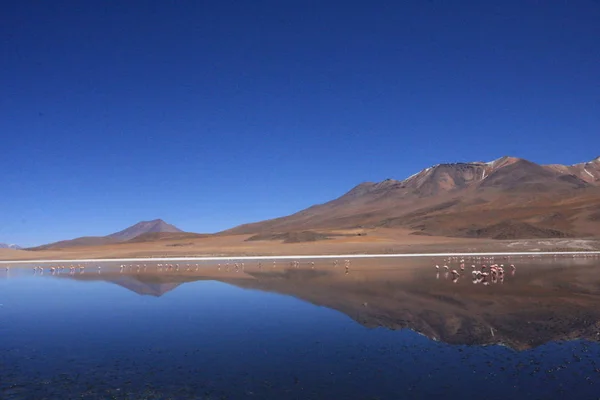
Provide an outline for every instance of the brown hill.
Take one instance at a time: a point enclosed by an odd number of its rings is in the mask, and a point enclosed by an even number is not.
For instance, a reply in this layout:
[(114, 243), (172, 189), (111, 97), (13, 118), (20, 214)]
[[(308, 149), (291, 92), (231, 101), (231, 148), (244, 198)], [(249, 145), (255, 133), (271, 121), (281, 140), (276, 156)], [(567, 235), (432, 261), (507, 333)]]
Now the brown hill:
[(79, 246), (97, 246), (115, 243), (118, 241), (108, 237), (81, 237), (76, 239), (66, 240), (60, 241), (48, 244), (26, 249), (36, 251), (40, 250), (57, 249)]
[(97, 246), (125, 242), (136, 239), (140, 241), (158, 240), (158, 236), (153, 237), (152, 235), (169, 234), (189, 234), (182, 231), (176, 227), (167, 223), (160, 219), (149, 221), (143, 221), (136, 224), (123, 230), (106, 236), (92, 237), (82, 237), (70, 240), (65, 240), (27, 249), (36, 251), (40, 250), (57, 249), (80, 246)]
[(187, 232), (181, 232), (150, 232), (141, 234), (123, 243), (137, 243), (150, 242), (171, 240), (190, 239), (194, 239), (206, 237), (211, 235), (206, 234), (202, 234)]
[(183, 232), (183, 231), (174, 226), (167, 223), (160, 219), (157, 219), (149, 221), (143, 221), (136, 224), (121, 231), (105, 236), (119, 242), (126, 241), (147, 233), (178, 232)]
[(418, 233), (434, 235), (499, 238), (538, 238), (600, 235), (600, 227), (597, 223), (600, 213), (600, 158), (573, 166), (541, 165), (522, 159), (511, 157), (503, 157), (494, 161), (434, 165), (402, 181), (390, 179), (377, 183), (369, 182), (362, 183), (337, 199), (304, 210), (289, 216), (256, 223), (242, 225), (221, 233), (226, 234), (275, 234), (311, 230), (394, 227), (408, 228)]

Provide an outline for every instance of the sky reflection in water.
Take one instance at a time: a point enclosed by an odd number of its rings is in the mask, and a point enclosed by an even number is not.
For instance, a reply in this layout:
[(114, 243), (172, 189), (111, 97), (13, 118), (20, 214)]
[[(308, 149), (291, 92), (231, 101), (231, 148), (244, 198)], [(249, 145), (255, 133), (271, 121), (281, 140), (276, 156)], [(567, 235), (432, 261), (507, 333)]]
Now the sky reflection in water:
[[(353, 267), (349, 276), (325, 266), (296, 269), (282, 264), (277, 271), (247, 267), (245, 271), (215, 273), (215, 266), (202, 266), (200, 272), (184, 274), (121, 273), (106, 266), (100, 274), (89, 271), (79, 276), (34, 276), (29, 267), (0, 274), (0, 399), (50, 398), (172, 398), (213, 399), (256, 398), (264, 399), (299, 398), (444, 398), (461, 395), (476, 398), (563, 398), (594, 399), (600, 391), (600, 346), (591, 332), (599, 326), (595, 313), (585, 301), (597, 301), (597, 284), (584, 279), (596, 266), (595, 262), (567, 265), (564, 261), (547, 266), (552, 284), (539, 284), (539, 264), (520, 267), (521, 278), (490, 295), (477, 285), (435, 280), (433, 269), (423, 266), (407, 267), (402, 273), (392, 268), (361, 270)], [(530, 347), (517, 332), (519, 324), (525, 332), (532, 323), (542, 344)], [(500, 338), (521, 347), (517, 350), (501, 345), (475, 345)], [(557, 324), (541, 323), (549, 309), (556, 309)], [(404, 327), (422, 330), (429, 324), (434, 340)], [(499, 332), (494, 337), (485, 324), (492, 320)], [(513, 310), (525, 298), (535, 305)], [(552, 298), (565, 299), (570, 292), (572, 300), (554, 304)], [(564, 338), (578, 340), (548, 342), (548, 338)], [(532, 318), (533, 309), (540, 309), (540, 319)], [(494, 302), (507, 303), (511, 314)], [(570, 277), (569, 284), (557, 277)], [(476, 307), (475, 303), (484, 305), (483, 311)]]

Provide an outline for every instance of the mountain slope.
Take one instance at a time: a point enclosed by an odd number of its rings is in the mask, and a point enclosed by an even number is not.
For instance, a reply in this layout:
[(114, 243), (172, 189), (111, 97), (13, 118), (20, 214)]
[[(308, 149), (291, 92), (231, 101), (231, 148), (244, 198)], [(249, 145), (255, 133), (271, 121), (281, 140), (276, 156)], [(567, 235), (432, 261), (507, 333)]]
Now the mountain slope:
[(172, 233), (179, 232), (183, 232), (183, 231), (174, 226), (167, 223), (160, 219), (149, 221), (143, 221), (136, 224), (121, 231), (105, 236), (120, 242), (129, 240), (146, 233), (168, 232)]
[(390, 179), (377, 183), (367, 182), (360, 184), (339, 198), (323, 204), (311, 207), (289, 216), (251, 224), (246, 224), (224, 232), (228, 234), (250, 234), (298, 231), (310, 229), (333, 229), (390, 227), (400, 227), (435, 235), (511, 238), (585, 236), (600, 235), (600, 229), (595, 221), (600, 220), (600, 178), (600, 158), (572, 166), (542, 165), (514, 157), (504, 157), (490, 162), (441, 164), (430, 167), (401, 181)]
[(569, 166), (562, 165), (558, 165), (554, 164), (545, 166), (546, 168), (566, 174), (572, 174), (589, 183), (598, 185), (600, 182), (600, 157), (598, 157), (593, 160), (589, 162), (581, 163)]
[(172, 225), (167, 223), (160, 219), (156, 219), (149, 221), (142, 221), (121, 231), (105, 236), (80, 237), (75, 239), (56, 242), (28, 249), (29, 250), (40, 250), (55, 249), (79, 246), (95, 246), (126, 242), (149, 234), (172, 233), (183, 233), (183, 231)]

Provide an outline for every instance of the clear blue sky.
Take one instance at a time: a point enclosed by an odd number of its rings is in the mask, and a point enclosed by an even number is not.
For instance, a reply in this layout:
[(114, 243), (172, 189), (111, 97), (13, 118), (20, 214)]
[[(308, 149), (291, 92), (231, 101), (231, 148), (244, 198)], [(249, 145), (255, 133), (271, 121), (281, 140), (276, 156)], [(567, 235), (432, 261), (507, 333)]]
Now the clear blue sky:
[(360, 182), (406, 177), (435, 163), (494, 159), (503, 155), (519, 156), (541, 163), (577, 163), (600, 155), (600, 1), (593, 1), (341, 1), (57, 1), (3, 1), (0, 6), (0, 242), (33, 245), (80, 236), (109, 234), (141, 220), (161, 218), (188, 231), (212, 232), (253, 221), (285, 215), (341, 195)]

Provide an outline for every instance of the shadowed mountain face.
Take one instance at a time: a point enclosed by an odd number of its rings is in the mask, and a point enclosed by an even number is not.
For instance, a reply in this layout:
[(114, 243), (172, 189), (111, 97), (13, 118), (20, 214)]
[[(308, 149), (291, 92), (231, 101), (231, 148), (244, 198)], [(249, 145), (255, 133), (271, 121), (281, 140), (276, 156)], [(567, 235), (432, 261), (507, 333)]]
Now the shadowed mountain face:
[(121, 231), (106, 236), (96, 237), (82, 237), (70, 240), (66, 240), (52, 243), (29, 249), (27, 250), (42, 250), (64, 248), (78, 246), (93, 246), (124, 242), (136, 239), (143, 242), (143, 237), (149, 237), (155, 240), (160, 239), (160, 234), (168, 235), (185, 233), (176, 227), (167, 223), (160, 219), (149, 221), (142, 221)]
[(304, 230), (397, 227), (413, 230), (417, 233), (447, 236), (502, 238), (543, 238), (600, 235), (600, 169), (600, 158), (584, 163), (571, 166), (551, 165), (540, 165), (515, 157), (503, 157), (495, 161), (435, 165), (401, 181), (390, 179), (376, 183), (368, 182), (360, 184), (338, 199), (312, 207), (289, 216), (240, 226), (224, 232), (232, 234), (257, 234), (278, 233)]
[(487, 286), (473, 283), (469, 270), (456, 282), (442, 274), (437, 275), (432, 267), (414, 264), (397, 267), (392, 261), (384, 262), (362, 269), (353, 266), (347, 275), (343, 268), (318, 265), (316, 269), (298, 268), (247, 267), (244, 271), (226, 271), (208, 267), (200, 272), (129, 274), (110, 273), (75, 275), (74, 279), (103, 280), (122, 286), (137, 293), (159, 296), (184, 283), (202, 280), (215, 280), (245, 288), (290, 295), (311, 303), (340, 311), (365, 327), (385, 327), (391, 329), (412, 329), (434, 339), (453, 344), (483, 345), (490, 344), (503, 344), (519, 350), (535, 347), (550, 341), (578, 339), (599, 340), (600, 322), (600, 309), (596, 306), (600, 300), (600, 278), (596, 273), (597, 261), (555, 261), (549, 259), (527, 264), (519, 264), (515, 274), (507, 274), (503, 280), (494, 282)]
[(164, 232), (169, 233), (173, 233), (184, 232), (176, 227), (167, 223), (160, 219), (149, 221), (143, 221), (123, 230), (107, 236), (106, 237), (120, 242), (130, 240), (143, 234)]

